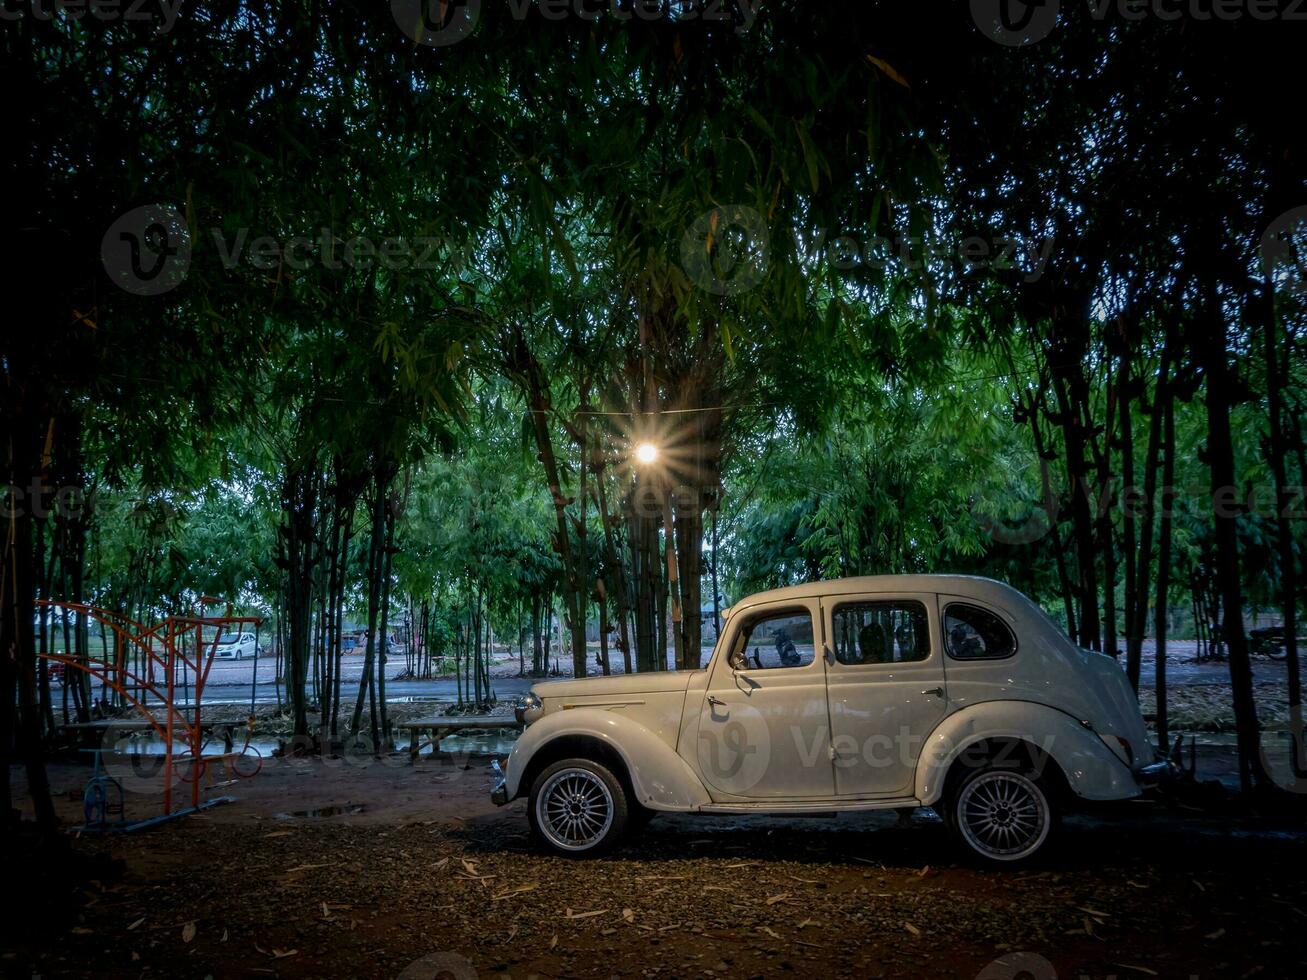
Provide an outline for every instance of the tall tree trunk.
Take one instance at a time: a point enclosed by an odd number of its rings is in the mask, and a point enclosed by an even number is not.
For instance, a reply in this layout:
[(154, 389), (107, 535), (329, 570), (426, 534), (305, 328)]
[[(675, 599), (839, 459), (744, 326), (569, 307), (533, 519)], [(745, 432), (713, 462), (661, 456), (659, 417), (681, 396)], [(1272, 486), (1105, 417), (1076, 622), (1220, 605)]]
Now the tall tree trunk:
[[(53, 418), (43, 424), (23, 411), (22, 391), (6, 390), (4, 418), (8, 428), (9, 519), (6, 530), (3, 569), (0, 574), (0, 656), (11, 657), (18, 694), (18, 726), (28, 785), (28, 794), (33, 803), (38, 827), (49, 836), (57, 832), (58, 822), (50, 794), (35, 687), (36, 648), (33, 627), (38, 615), (33, 600), (36, 593), (32, 508), (45, 506), (45, 479), (54, 432)], [(7, 699), (0, 709), (12, 716), (15, 701)], [(28, 499), (18, 499), (17, 487), (31, 494)]]
[(697, 501), (678, 502), (678, 515), (676, 521), (678, 580), (681, 599), (681, 626), (682, 638), (678, 670), (698, 670), (702, 664), (702, 515)]
[(377, 691), (381, 736), (387, 750), (391, 746), (390, 731), (387, 713), (385, 686), (389, 644), (389, 609), (391, 593), (391, 577), (394, 548), (395, 506), (387, 506), (384, 511), (385, 519), (385, 531), (383, 540), (382, 573), (380, 592), (380, 629), (378, 658)]
[[(1139, 539), (1139, 552), (1136, 564), (1134, 618), (1128, 627), (1126, 672), (1132, 686), (1137, 692), (1141, 671), (1142, 643), (1146, 629), (1154, 527), (1158, 508), (1157, 491), (1158, 460), (1164, 446), (1163, 421), (1172, 410), (1173, 394), (1170, 379), (1176, 331), (1169, 320), (1164, 336), (1162, 356), (1154, 388), (1144, 468), (1144, 484), (1142, 496), (1138, 503), (1144, 514)], [(1127, 512), (1133, 512), (1135, 501), (1127, 501)], [(1163, 493), (1169, 493), (1169, 482), (1163, 481)]]
[[(1159, 751), (1164, 753), (1168, 750), (1169, 734), (1167, 678), (1168, 591), (1170, 582), (1172, 535), (1172, 508), (1168, 505), (1163, 508), (1160, 521), (1155, 627), (1156, 642), (1155, 667), (1156, 723)], [(1163, 467), (1163, 487), (1170, 487), (1173, 481), (1176, 450), (1175, 440), (1173, 400), (1168, 395), (1164, 405), (1154, 409), (1165, 413), (1163, 443), (1164, 460)], [(1158, 384), (1165, 384), (1164, 375)]]
[(1208, 432), (1207, 451), (1214, 505), (1217, 585), (1222, 606), (1223, 632), (1228, 658), (1239, 751), (1241, 787), (1245, 793), (1266, 783), (1260, 752), (1260, 734), (1253, 691), (1249, 649), (1243, 623), (1243, 603), (1236, 509), (1237, 488), (1230, 414), (1235, 381), (1230, 368), (1225, 324), (1219, 298), (1211, 286), (1199, 324), (1200, 338), (1194, 349), (1206, 377), (1206, 397)]
[[(1133, 417), (1133, 383), (1131, 375), (1131, 339), (1123, 326), (1121, 336), (1120, 364), (1118, 377), (1119, 445), (1121, 461), (1122, 490), (1120, 499), (1123, 504), (1122, 523), (1122, 558), (1124, 569), (1123, 600), (1123, 621), (1125, 638), (1127, 669), (1129, 664), (1131, 641), (1136, 620), (1136, 574), (1138, 555), (1136, 517), (1133, 503), (1130, 498), (1135, 492)], [(1113, 653), (1117, 652), (1113, 643)]]
[(377, 736), (374, 685), (374, 667), (376, 655), (376, 630), (379, 598), (378, 589), (383, 544), (385, 499), (379, 476), (374, 479), (368, 499), (370, 526), (366, 574), (368, 587), (367, 624), (364, 661), (351, 724), (351, 735), (358, 735), (365, 704), (370, 704), (371, 733), (374, 741)]
[(597, 474), (595, 481), (596, 501), (604, 533), (605, 554), (614, 584), (613, 595), (617, 614), (619, 645), (623, 656), (625, 673), (632, 674), (631, 653), (631, 639), (628, 627), (628, 590), (626, 582), (626, 571), (615, 542), (615, 526), (617, 518), (608, 511), (605, 482), (601, 474)]
[(282, 560), (287, 576), (287, 630), (288, 638), (285, 663), (288, 671), (287, 688), (293, 716), (293, 737), (304, 738), (308, 732), (306, 701), (307, 672), (310, 649), (314, 570), (319, 557), (315, 552), (314, 528), (317, 505), (317, 483), (316, 462), (288, 465), (282, 493)]
[[(664, 540), (666, 577), (663, 598), (669, 608), (671, 633), (676, 669), (684, 669), (684, 655), (683, 614), (681, 602), (679, 566), (676, 547), (677, 537), (675, 530), (671, 500), (672, 496), (670, 488), (663, 486), (660, 490), (663, 512)], [(666, 667), (666, 658), (664, 650), (662, 669)], [(663, 629), (664, 643), (666, 636), (666, 623)]]

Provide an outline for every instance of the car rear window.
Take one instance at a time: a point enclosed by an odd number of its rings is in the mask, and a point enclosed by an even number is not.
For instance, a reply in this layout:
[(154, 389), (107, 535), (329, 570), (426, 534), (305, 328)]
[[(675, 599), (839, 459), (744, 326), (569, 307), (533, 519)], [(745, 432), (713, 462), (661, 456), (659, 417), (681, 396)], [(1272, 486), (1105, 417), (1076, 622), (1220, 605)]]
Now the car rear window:
[(950, 657), (957, 660), (983, 660), (1002, 659), (1012, 656), (1016, 651), (1016, 638), (1010, 629), (997, 615), (983, 608), (962, 603), (952, 603), (945, 608), (944, 623), (945, 645)]

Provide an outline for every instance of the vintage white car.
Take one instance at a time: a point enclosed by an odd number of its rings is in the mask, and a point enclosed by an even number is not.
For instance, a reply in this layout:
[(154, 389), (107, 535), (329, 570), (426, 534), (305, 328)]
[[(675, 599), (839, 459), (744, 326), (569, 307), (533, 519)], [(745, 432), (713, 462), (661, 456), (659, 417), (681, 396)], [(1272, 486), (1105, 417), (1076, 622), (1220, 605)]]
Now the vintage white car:
[(524, 728), (491, 795), (497, 805), (527, 795), (530, 827), (537, 839), (560, 854), (592, 855), (614, 844), (629, 825), (661, 811), (706, 814), (818, 814), (879, 808), (933, 807), (961, 842), (984, 861), (1007, 864), (1029, 858), (1048, 843), (1062, 810), (1078, 802), (1136, 797), (1144, 783), (1170, 773), (1171, 764), (1156, 759), (1133, 692), (1114, 658), (1079, 648), (1026, 596), (999, 581), (963, 576), (885, 576), (812, 583), (753, 595), (730, 609), (717, 646), (705, 668), (536, 684), (517, 709)]

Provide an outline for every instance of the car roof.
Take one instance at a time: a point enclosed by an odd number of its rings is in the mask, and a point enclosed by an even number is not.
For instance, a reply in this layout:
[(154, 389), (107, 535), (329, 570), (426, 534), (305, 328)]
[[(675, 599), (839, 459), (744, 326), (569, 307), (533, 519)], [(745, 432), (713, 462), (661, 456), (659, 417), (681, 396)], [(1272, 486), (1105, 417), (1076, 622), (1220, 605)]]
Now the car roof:
[(1030, 600), (1020, 592), (1004, 582), (979, 576), (936, 574), (917, 574), (913, 575), (886, 575), (853, 577), (806, 583), (752, 594), (722, 612), (725, 617), (757, 604), (850, 594), (885, 593), (943, 593), (973, 598), (1001, 607), (1010, 612), (1030, 604)]

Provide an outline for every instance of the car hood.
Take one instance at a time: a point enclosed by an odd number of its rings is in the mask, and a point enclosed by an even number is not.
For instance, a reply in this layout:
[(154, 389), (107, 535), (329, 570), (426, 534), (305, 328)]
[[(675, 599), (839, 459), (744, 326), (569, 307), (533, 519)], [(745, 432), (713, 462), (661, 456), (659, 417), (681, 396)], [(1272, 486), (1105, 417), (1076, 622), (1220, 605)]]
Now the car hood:
[(645, 673), (542, 682), (532, 686), (532, 692), (542, 699), (590, 697), (612, 695), (630, 695), (685, 691), (695, 671), (658, 671)]

